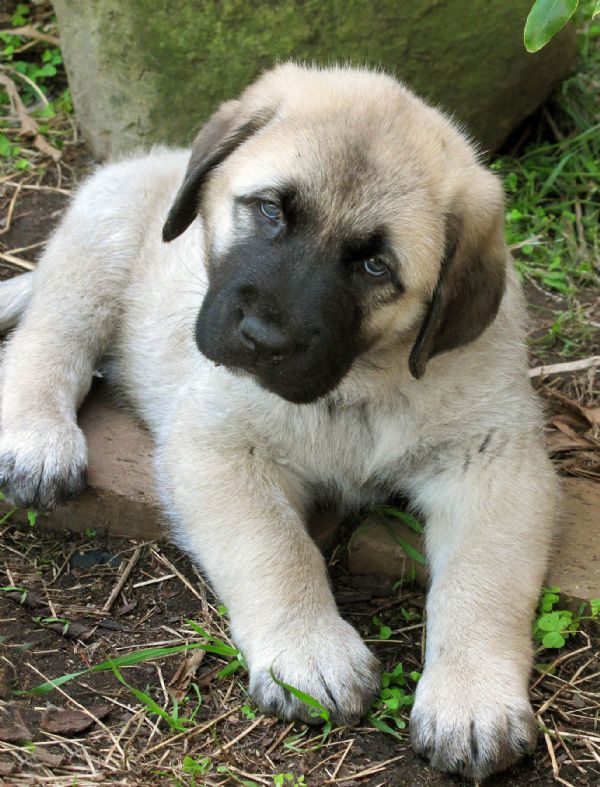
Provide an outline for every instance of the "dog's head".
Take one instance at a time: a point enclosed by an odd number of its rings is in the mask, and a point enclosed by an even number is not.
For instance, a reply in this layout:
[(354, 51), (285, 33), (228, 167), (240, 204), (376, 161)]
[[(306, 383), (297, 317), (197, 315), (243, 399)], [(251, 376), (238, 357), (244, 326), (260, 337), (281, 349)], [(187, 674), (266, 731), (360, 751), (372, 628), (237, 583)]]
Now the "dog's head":
[(507, 255), (502, 233), (503, 196), (495, 177), (479, 164), (473, 148), (450, 122), (387, 75), (342, 68), (321, 70), (286, 64), (266, 74), (237, 100), (225, 103), (206, 124), (195, 141), (187, 172), (162, 231), (165, 242), (175, 239), (200, 213), (204, 226), (209, 287), (197, 320), (196, 335), (199, 350), (213, 361), (250, 373), (266, 388), (292, 402), (310, 402), (335, 389), (360, 355), (383, 343), (411, 342), (410, 371), (418, 379), (432, 356), (474, 341), (495, 318), (503, 293)]

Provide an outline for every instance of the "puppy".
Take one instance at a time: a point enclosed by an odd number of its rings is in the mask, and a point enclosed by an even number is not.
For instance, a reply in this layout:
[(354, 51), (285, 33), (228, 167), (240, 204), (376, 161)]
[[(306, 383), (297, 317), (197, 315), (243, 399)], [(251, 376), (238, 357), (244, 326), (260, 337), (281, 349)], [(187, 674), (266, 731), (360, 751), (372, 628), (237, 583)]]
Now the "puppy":
[(556, 500), (556, 481), (540, 442), (540, 413), (527, 378), (523, 302), (503, 237), (503, 192), (461, 131), (387, 75), (344, 68), (315, 69), (287, 63), (266, 74), (235, 100), (223, 104), (198, 135), (191, 151), (162, 149), (101, 168), (80, 187), (35, 272), (0, 285), (0, 322), (6, 327), (22, 316), (5, 355), (0, 448), (0, 486), (15, 505), (46, 509), (83, 490), (87, 450), (76, 417), (96, 365), (103, 361), (116, 385), (127, 395), (155, 438), (157, 482), (178, 543), (198, 562), (229, 609), (234, 637), (249, 663), (251, 695), (264, 711), (308, 721), (307, 708), (272, 680), (271, 673), (317, 698), (340, 724), (356, 721), (367, 711), (378, 688), (378, 664), (358, 635), (338, 614), (322, 556), (305, 529), (307, 512), (316, 501), (330, 501), (349, 511), (402, 493), (426, 519), (426, 546), (431, 578), (427, 607), (427, 652), (410, 722), (411, 741), (436, 767), (478, 779), (509, 765), (534, 746), (537, 725), (526, 693), (531, 659), (530, 622), (546, 563)]

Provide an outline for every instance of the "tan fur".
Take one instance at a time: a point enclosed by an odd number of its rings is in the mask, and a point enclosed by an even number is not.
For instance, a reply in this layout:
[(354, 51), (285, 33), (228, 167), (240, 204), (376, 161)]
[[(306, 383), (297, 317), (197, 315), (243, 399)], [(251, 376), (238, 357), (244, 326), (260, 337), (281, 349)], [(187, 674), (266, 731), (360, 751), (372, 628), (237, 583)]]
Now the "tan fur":
[[(497, 180), (480, 163), (467, 139), (445, 118), (386, 75), (342, 68), (319, 70), (289, 64), (268, 73), (211, 121), (197, 142), (190, 167), (198, 166), (229, 140), (228, 156), (207, 177), (197, 206), (202, 216), (168, 246), (161, 241), (161, 228), (186, 172), (189, 152), (162, 149), (99, 169), (79, 190), (39, 264), (19, 288), (19, 299), (30, 288), (31, 302), (9, 344), (4, 366), (0, 471), (15, 500), (25, 503), (33, 488), (46, 490), (46, 503), (51, 506), (57, 479), (73, 490), (85, 464), (85, 445), (75, 414), (89, 387), (93, 368), (103, 359), (156, 438), (157, 482), (179, 543), (199, 562), (230, 611), (234, 637), (249, 661), (251, 691), (258, 703), (287, 717), (307, 717), (306, 708), (271, 681), (269, 671), (319, 699), (342, 721), (365, 714), (377, 685), (377, 664), (355, 631), (338, 616), (323, 560), (304, 527), (313, 487), (324, 488), (344, 509), (381, 501), (381, 489), (408, 494), (427, 519), (427, 552), (432, 578), (427, 607), (427, 659), (411, 718), (412, 743), (438, 767), (480, 779), (512, 762), (535, 741), (536, 725), (526, 693), (531, 660), (530, 619), (544, 572), (554, 516), (557, 483), (541, 445), (539, 408), (527, 383), (523, 301), (502, 237), (503, 199)], [(233, 221), (232, 197), (275, 186), (289, 176), (302, 184), (320, 208), (323, 237), (386, 224), (401, 264), (405, 293), (396, 300), (372, 297), (365, 307), (368, 348), (333, 392), (311, 405), (293, 405), (259, 387), (250, 376), (236, 376), (201, 357), (193, 342), (193, 325), (206, 288), (205, 266), (249, 228), (243, 212)], [(425, 333), (418, 380), (409, 372), (409, 358), (433, 295), (444, 316)], [(0, 315), (18, 316), (4, 302), (7, 284), (0, 285)], [(501, 293), (507, 283), (496, 318), (489, 291)], [(449, 248), (447, 219), (456, 218), (454, 245)], [(452, 350), (435, 353), (448, 337), (453, 331)], [(448, 265), (448, 283), (439, 288), (444, 265)], [(476, 336), (457, 342), (472, 325)]]

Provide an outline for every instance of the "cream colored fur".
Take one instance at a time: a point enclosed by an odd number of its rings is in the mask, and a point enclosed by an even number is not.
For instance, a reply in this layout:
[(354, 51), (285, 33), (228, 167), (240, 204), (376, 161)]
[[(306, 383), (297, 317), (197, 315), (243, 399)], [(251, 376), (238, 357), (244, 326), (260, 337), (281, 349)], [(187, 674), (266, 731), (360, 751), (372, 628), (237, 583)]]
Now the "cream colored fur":
[[(92, 371), (102, 358), (156, 439), (158, 484), (178, 542), (203, 568), (231, 615), (233, 635), (250, 666), (250, 689), (257, 702), (288, 717), (306, 717), (306, 709), (272, 681), (269, 672), (317, 698), (343, 721), (365, 714), (378, 682), (377, 663), (356, 632), (338, 613), (321, 555), (304, 525), (315, 487), (325, 489), (345, 510), (382, 501), (382, 491), (407, 494), (427, 520), (426, 535), (431, 582), (427, 606), (427, 656), (410, 723), (413, 744), (438, 767), (478, 779), (509, 764), (534, 743), (536, 727), (526, 691), (531, 662), (530, 621), (545, 568), (554, 517), (556, 481), (541, 444), (539, 408), (527, 380), (523, 299), (511, 268), (497, 319), (476, 341), (431, 359), (421, 380), (411, 377), (407, 359), (426, 303), (437, 282), (444, 245), (443, 216), (459, 204), (469, 217), (463, 230), (474, 244), (503, 206), (497, 181), (480, 165), (468, 141), (441, 115), (384, 75), (339, 69), (321, 71), (285, 65), (266, 75), (242, 97), (238, 112), (248, 114), (276, 104), (280, 114), (231, 154), (210, 176), (203, 194), (202, 217), (170, 245), (161, 241), (161, 228), (186, 168), (189, 151), (161, 149), (101, 168), (81, 186), (34, 273), (0, 285), (0, 321), (6, 327), (31, 302), (10, 340), (4, 364), (0, 466), (23, 503), (33, 487), (47, 489), (47, 504), (52, 506), (55, 479), (75, 484), (86, 464), (86, 446), (75, 415), (90, 386)], [(364, 329), (374, 342), (334, 392), (312, 404), (295, 406), (260, 388), (250, 376), (235, 375), (207, 361), (194, 346), (193, 327), (206, 287), (205, 260), (248, 230), (233, 220), (232, 196), (292, 176), (316, 183), (331, 223), (350, 210), (334, 177), (348, 132), (371, 134), (370, 118), (377, 129), (377, 181), (366, 183), (356, 208), (355, 222), (389, 222), (401, 257), (406, 291), (399, 301), (373, 308)]]

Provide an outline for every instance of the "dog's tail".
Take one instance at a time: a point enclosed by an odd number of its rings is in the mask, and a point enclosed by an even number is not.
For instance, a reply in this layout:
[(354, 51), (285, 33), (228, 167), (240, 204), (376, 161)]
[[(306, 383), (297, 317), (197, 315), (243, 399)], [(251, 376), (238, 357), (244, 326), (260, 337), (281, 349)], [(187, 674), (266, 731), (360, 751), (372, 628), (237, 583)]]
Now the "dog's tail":
[(0, 335), (5, 333), (17, 324), (20, 318), (24, 312), (31, 298), (35, 276), (35, 272), (28, 272), (0, 282)]

